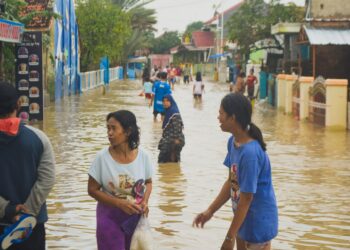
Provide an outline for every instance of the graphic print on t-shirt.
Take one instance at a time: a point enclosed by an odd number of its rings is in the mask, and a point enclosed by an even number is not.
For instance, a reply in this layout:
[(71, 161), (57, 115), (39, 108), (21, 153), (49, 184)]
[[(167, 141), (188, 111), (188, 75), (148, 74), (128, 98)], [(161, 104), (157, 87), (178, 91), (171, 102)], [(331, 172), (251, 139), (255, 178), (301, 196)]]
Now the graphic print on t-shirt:
[(132, 188), (135, 183), (135, 181), (128, 175), (124, 175), (126, 174), (122, 175), (118, 175), (117, 179), (119, 180), (119, 187), (116, 187), (113, 181), (109, 181), (109, 188), (110, 188), (113, 195), (119, 198), (130, 200), (134, 200), (133, 196), (132, 195)]
[(240, 192), (239, 187), (237, 175), (237, 166), (235, 163), (231, 165), (230, 177), (231, 183), (231, 194), (232, 208), (234, 212), (236, 211), (238, 204)]

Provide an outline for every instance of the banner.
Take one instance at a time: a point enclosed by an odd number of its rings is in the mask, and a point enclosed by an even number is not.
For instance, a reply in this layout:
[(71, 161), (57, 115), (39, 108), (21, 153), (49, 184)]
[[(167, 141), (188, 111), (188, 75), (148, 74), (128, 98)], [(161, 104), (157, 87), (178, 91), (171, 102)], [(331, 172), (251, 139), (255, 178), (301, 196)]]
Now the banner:
[(0, 19), (0, 41), (16, 43), (19, 43), (21, 39), (22, 33), (23, 35), (24, 26), (23, 24), (11, 21)]
[(78, 55), (79, 56), (78, 28), (76, 20), (74, 0), (56, 0), (55, 2), (54, 11), (61, 16), (61, 19), (55, 21), (55, 71), (56, 75), (55, 84), (55, 98), (57, 102), (61, 97), (82, 92), (81, 91), (78, 78), (79, 68), (78, 69), (79, 61)]
[(21, 107), (20, 106), (19, 117), (25, 121), (43, 121), (43, 76), (42, 43), (42, 32), (25, 32), (22, 43), (17, 45), (15, 49), (16, 55), (16, 87), (20, 97)]

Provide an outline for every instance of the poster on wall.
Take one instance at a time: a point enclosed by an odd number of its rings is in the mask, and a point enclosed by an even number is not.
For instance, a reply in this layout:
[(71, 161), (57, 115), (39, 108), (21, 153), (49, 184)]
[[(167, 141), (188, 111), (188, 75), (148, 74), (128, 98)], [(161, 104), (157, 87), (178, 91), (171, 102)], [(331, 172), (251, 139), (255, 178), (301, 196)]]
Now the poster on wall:
[(43, 76), (42, 53), (42, 32), (25, 32), (22, 43), (17, 45), (16, 46), (16, 87), (20, 97), (21, 106), (19, 113), (19, 117), (26, 122), (30, 121), (34, 122), (43, 120)]

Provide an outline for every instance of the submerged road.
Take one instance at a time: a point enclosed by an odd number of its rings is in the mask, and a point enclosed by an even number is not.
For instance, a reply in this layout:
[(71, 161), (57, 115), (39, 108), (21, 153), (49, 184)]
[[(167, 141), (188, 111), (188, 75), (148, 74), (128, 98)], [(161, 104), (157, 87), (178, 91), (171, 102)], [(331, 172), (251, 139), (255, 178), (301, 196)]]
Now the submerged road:
[[(329, 131), (305, 122), (300, 122), (271, 108), (266, 103), (262, 102), (256, 105), (254, 112), (254, 121), (263, 131), (272, 165), (274, 185), (278, 202), (280, 230), (278, 237), (273, 241), (273, 249), (350, 249), (350, 133), (345, 132)], [(153, 123), (152, 110), (147, 105), (145, 99), (137, 95), (141, 89), (140, 82), (120, 81), (112, 84), (103, 96), (101, 89), (93, 90), (82, 95), (69, 97), (45, 110), (44, 130), (51, 139), (56, 156), (57, 166), (57, 181), (48, 201), (49, 219), (47, 226), (47, 241), (48, 249), (97, 249), (95, 237), (95, 201), (87, 195), (88, 169), (97, 152), (108, 144), (106, 133), (105, 117), (109, 112), (127, 108), (136, 114), (141, 131), (141, 146), (148, 150), (156, 163), (158, 152), (157, 147), (161, 134), (161, 122)], [(182, 152), (182, 161), (180, 165), (174, 164), (155, 165), (154, 186), (150, 201), (150, 218), (156, 249), (181, 249), (190, 250), (201, 249), (210, 250), (219, 248), (225, 236), (231, 220), (232, 214), (229, 201), (207, 224), (204, 229), (192, 229), (192, 222), (195, 215), (205, 209), (219, 191), (223, 182), (227, 176), (227, 171), (222, 163), (226, 154), (226, 146), (229, 135), (221, 132), (217, 118), (221, 98), (228, 92), (227, 84), (207, 83), (202, 103), (195, 103), (192, 98), (192, 86), (176, 85), (174, 93), (184, 121), (186, 144)]]

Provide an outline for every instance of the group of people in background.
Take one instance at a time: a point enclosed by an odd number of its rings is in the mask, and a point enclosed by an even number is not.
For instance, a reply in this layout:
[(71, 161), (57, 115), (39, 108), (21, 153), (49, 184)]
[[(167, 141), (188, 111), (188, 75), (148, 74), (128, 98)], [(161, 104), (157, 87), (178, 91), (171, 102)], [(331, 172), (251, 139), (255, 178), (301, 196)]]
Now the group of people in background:
[(177, 66), (172, 63), (169, 65), (171, 66), (167, 65), (163, 68), (159, 67), (156, 65), (152, 68), (150, 72), (149, 71), (148, 67), (145, 68), (143, 72), (142, 78), (143, 78), (148, 75), (150, 75), (150, 77), (151, 81), (155, 81), (158, 73), (163, 72), (167, 73), (167, 79), (169, 84), (171, 85), (172, 89), (174, 89), (175, 83), (181, 83), (181, 79), (183, 76), (183, 83), (188, 85), (191, 80), (192, 82), (191, 75), (191, 67), (187, 64), (181, 67), (182, 66), (177, 65)]
[[(143, 74), (143, 89), (140, 95), (145, 97), (148, 101), (149, 107), (153, 107), (153, 113), (154, 121), (157, 121), (158, 114), (161, 118), (163, 131), (162, 137), (159, 143), (158, 148), (160, 151), (158, 159), (158, 163), (173, 162), (180, 162), (180, 153), (185, 143), (185, 138), (183, 132), (183, 122), (176, 102), (172, 95), (172, 91), (174, 91), (174, 83), (179, 82), (179, 76), (183, 72), (184, 76), (184, 84), (188, 85), (191, 79), (191, 73), (189, 66), (185, 64), (183, 71), (170, 63), (170, 67), (166, 66), (163, 70), (155, 66), (151, 71), (146, 67)], [(205, 87), (202, 78), (201, 72), (197, 72), (193, 86), (192, 92), (194, 100), (201, 100)]]
[(172, 89), (169, 83), (174, 78), (164, 71), (159, 72), (155, 69), (153, 73), (158, 72), (152, 79), (146, 76), (143, 86), (143, 90), (145, 94), (145, 98), (149, 100), (149, 107), (153, 106), (153, 113), (154, 121), (156, 121), (159, 114), (161, 117), (163, 133), (158, 146), (159, 151), (158, 161), (159, 163), (176, 162), (180, 162), (180, 153), (185, 143), (185, 138), (183, 132), (184, 125), (180, 113), (179, 109), (172, 95)]

